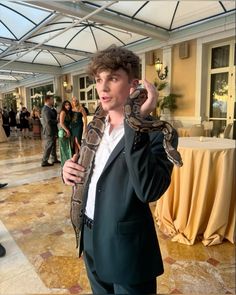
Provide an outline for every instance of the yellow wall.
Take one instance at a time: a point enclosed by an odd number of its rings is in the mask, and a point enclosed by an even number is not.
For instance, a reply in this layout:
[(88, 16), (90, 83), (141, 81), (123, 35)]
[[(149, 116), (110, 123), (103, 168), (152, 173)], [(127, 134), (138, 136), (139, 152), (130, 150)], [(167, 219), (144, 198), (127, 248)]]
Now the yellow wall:
[(172, 80), (171, 87), (171, 92), (183, 95), (182, 97), (177, 99), (178, 108), (175, 112), (176, 116), (195, 116), (195, 105), (196, 71), (196, 40), (191, 40), (193, 41), (188, 41), (189, 45), (189, 57), (185, 59), (179, 59), (179, 44), (174, 45), (172, 49), (172, 59), (171, 82)]
[[(189, 45), (189, 57), (182, 60), (179, 56), (179, 44), (174, 45), (172, 48), (172, 59), (171, 72), (168, 73), (171, 75), (171, 83), (170, 87), (172, 93), (181, 94), (183, 97), (177, 98), (177, 102), (178, 108), (174, 113), (175, 116), (183, 116), (190, 117), (195, 115), (195, 99), (196, 77), (196, 40), (188, 41)], [(146, 65), (146, 79), (153, 83), (157, 76), (154, 65)], [(154, 55), (157, 59), (158, 56), (162, 61), (162, 49), (154, 50)]]
[[(146, 78), (149, 82), (153, 83), (157, 77), (157, 74), (155, 70), (154, 64), (155, 58), (160, 58), (161, 61), (162, 59), (162, 49), (157, 49), (159, 50), (152, 51), (153, 55), (153, 65), (150, 65), (146, 64)], [(147, 55), (146, 56), (146, 62), (147, 60)], [(150, 54), (148, 53), (150, 52), (146, 53), (147, 54)]]

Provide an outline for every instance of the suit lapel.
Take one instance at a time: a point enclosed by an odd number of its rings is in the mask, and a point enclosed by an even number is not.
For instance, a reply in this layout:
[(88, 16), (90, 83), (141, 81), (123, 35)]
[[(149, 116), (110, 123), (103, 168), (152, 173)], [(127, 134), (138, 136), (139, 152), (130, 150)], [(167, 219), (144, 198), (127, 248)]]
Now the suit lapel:
[(102, 173), (107, 169), (110, 164), (111, 164), (124, 148), (124, 145), (125, 141), (124, 136), (123, 136), (114, 149), (109, 157), (105, 166)]

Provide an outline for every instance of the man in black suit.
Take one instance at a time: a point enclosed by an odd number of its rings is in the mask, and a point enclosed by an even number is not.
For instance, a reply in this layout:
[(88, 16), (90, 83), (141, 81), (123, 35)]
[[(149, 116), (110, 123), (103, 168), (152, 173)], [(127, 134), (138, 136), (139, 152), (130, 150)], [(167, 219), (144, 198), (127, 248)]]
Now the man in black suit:
[[(41, 165), (43, 167), (51, 166), (55, 163), (59, 163), (61, 162), (57, 159), (56, 148), (56, 143), (58, 130), (57, 123), (58, 123), (57, 116), (57, 112), (53, 108), (54, 102), (54, 98), (51, 96), (46, 96), (45, 99), (45, 104), (43, 108), (42, 109), (42, 119), (43, 133), (45, 137), (46, 142), (45, 143), (44, 152)], [(52, 163), (48, 162), (50, 156), (51, 154), (52, 159)]]
[[(139, 85), (139, 58), (132, 52), (123, 48), (111, 47), (96, 54), (93, 58), (89, 68), (89, 73), (95, 77), (97, 91), (103, 108), (107, 113), (105, 130), (95, 156), (94, 165), (85, 190), (85, 198), (86, 202), (81, 244), (88, 275), (93, 293), (98, 294), (156, 294), (156, 277), (163, 273), (163, 265), (152, 214), (149, 207), (149, 203), (160, 198), (169, 186), (173, 165), (167, 158), (163, 145), (163, 134), (159, 132), (137, 132), (130, 128), (124, 119), (124, 105), (129, 95)], [(79, 165), (75, 156), (63, 166), (63, 178), (65, 183), (69, 185), (82, 182), (86, 168)], [(157, 95), (155, 87), (144, 79), (144, 85), (148, 93), (148, 97), (141, 107), (141, 116), (145, 118), (156, 107)], [(173, 145), (177, 147), (177, 136)]]

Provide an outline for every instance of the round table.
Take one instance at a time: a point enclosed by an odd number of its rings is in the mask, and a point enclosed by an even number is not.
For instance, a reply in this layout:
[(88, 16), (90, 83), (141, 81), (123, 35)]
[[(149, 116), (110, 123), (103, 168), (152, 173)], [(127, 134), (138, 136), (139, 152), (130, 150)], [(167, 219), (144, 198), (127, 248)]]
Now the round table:
[(236, 141), (228, 139), (204, 137), (184, 137), (179, 139), (179, 144), (178, 149), (182, 157), (184, 165), (180, 168), (176, 167), (173, 168), (171, 183), (165, 194), (158, 200), (154, 214), (158, 225), (161, 231), (173, 238), (171, 240), (190, 245), (194, 244), (197, 238), (201, 239), (205, 246), (210, 245), (218, 244), (222, 242), (224, 238), (233, 243), (235, 242), (235, 222), (236, 168), (236, 151), (235, 153)]

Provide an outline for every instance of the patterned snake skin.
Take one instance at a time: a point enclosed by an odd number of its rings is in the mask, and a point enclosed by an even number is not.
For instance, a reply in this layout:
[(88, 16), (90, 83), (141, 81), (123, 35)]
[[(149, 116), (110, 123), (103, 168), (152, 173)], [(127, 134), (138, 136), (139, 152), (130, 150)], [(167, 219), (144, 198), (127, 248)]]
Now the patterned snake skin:
[[(84, 208), (85, 206), (84, 193), (90, 172), (93, 166), (96, 151), (99, 145), (104, 132), (106, 114), (100, 105), (95, 113), (93, 120), (89, 123), (87, 135), (82, 143), (78, 163), (86, 168), (85, 177), (83, 183), (78, 183), (73, 186), (73, 191), (71, 199), (71, 219), (76, 235), (77, 248), (80, 245), (81, 231), (83, 223)], [(147, 98), (147, 91), (144, 89), (136, 89), (129, 97), (124, 109), (125, 117), (126, 121), (130, 127), (137, 131), (144, 132), (157, 131), (161, 131), (164, 135), (163, 145), (168, 158), (171, 162), (179, 167), (183, 165), (180, 154), (171, 144), (174, 129), (168, 122), (157, 120), (147, 121), (149, 120), (143, 120), (140, 116), (140, 107)]]
[(183, 164), (181, 157), (178, 151), (172, 146), (171, 142), (173, 138), (174, 134), (174, 129), (171, 124), (165, 121), (159, 120), (143, 120), (140, 115), (140, 108), (141, 106), (147, 98), (147, 91), (141, 88), (134, 91), (129, 97), (127, 102), (125, 106), (125, 112), (124, 110), (126, 121), (130, 127), (137, 131), (144, 132), (161, 131), (164, 135), (163, 145), (168, 158), (171, 162), (179, 167), (181, 167)]

